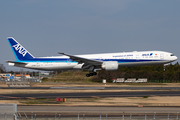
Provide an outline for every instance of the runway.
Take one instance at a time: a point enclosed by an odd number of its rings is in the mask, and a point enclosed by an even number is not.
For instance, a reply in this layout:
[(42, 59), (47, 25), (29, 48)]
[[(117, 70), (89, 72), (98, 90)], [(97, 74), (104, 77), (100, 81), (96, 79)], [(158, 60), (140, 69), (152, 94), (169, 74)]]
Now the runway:
[(180, 87), (51, 87), (48, 89), (93, 89), (108, 90), (180, 90)]
[(20, 87), (0, 87), (0, 89), (62, 89), (77, 90), (180, 90), (180, 87), (22, 87), (18, 86)]
[(35, 99), (42, 98), (49, 98), (53, 99), (58, 98), (83, 98), (100, 97), (135, 97), (152, 96), (180, 96), (180, 91), (138, 91), (134, 92), (102, 92), (80, 93), (41, 93), (25, 94), (0, 94), (0, 100), (6, 100), (11, 99), (9, 100), (16, 99), (22, 99), (37, 98)]

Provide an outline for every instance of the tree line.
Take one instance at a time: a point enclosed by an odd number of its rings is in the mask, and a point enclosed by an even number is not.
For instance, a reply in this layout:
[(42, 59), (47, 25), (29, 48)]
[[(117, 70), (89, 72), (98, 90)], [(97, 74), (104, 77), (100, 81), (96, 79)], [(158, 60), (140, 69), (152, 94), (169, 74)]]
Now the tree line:
[(6, 73), (6, 69), (4, 65), (2, 64), (0, 64), (0, 73)]
[[(123, 78), (127, 79), (128, 78), (137, 78), (135, 79), (142, 78), (147, 78), (148, 80), (148, 82), (180, 82), (180, 66), (178, 62), (174, 64), (170, 64), (166, 66), (162, 65), (143, 66), (127, 67), (120, 67), (118, 71), (106, 71), (104, 70), (98, 71), (98, 75), (93, 77), (91, 80), (95, 82), (102, 82), (103, 79), (106, 79), (108, 83), (109, 82), (112, 82), (112, 79)], [(6, 71), (6, 69), (3, 64), (0, 64), (0, 73), (4, 73), (8, 72), (9, 73), (14, 74), (14, 71)], [(35, 76), (39, 74), (39, 72), (38, 71), (34, 72), (35, 71), (26, 71), (26, 73)], [(21, 71), (17, 72), (16, 70), (15, 74), (21, 73)], [(56, 73), (52, 72), (50, 73), (54, 74)]]
[(126, 78), (124, 79), (131, 78), (137, 78), (135, 79), (142, 78), (147, 78), (148, 80), (148, 82), (180, 82), (180, 66), (178, 62), (175, 64), (170, 64), (166, 66), (162, 65), (158, 65), (144, 66), (126, 67), (120, 67), (118, 71), (104, 71), (106, 70), (99, 71), (97, 76), (93, 78), (93, 81), (96, 82), (102, 82), (102, 79), (106, 79), (108, 83), (109, 82), (112, 82), (112, 79), (121, 78)]

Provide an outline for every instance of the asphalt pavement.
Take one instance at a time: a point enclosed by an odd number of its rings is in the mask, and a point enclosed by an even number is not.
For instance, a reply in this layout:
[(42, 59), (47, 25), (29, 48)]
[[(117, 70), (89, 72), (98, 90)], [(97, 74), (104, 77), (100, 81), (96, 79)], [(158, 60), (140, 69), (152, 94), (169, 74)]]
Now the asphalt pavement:
[(0, 87), (0, 89), (63, 89), (78, 90), (180, 90), (180, 87), (23, 87), (20, 86), (16, 87)]
[(134, 92), (96, 92), (80, 93), (40, 93), (24, 94), (0, 94), (0, 100), (5, 100), (10, 99), (10, 100), (14, 99), (37, 98), (35, 99), (42, 98), (53, 98), (51, 99), (58, 98), (83, 98), (100, 97), (135, 97), (152, 96), (180, 96), (180, 91), (136, 91)]

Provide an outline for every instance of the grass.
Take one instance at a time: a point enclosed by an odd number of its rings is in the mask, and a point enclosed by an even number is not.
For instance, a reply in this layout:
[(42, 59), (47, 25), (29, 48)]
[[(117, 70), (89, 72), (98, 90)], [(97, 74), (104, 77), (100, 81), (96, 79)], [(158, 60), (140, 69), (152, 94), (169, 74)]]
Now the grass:
[(20, 100), (20, 103), (23, 104), (31, 105), (36, 104), (61, 104), (61, 102), (56, 102), (56, 100), (55, 99), (51, 99), (41, 98), (42, 99), (38, 99), (32, 100), (34, 99), (28, 99)]
[[(40, 99), (24, 99), (19, 101), (21, 102), (19, 103), (28, 105), (43, 104), (53, 104), (51, 105), (56, 104), (63, 104), (63, 102), (57, 102), (56, 99), (50, 99), (42, 98)], [(101, 99), (102, 98), (81, 98), (75, 99), (75, 101), (74, 100), (73, 98), (71, 98), (67, 100), (70, 100), (71, 102), (76, 102), (74, 103), (79, 102), (77, 103), (82, 102), (88, 102), (86, 103), (91, 102), (95, 102)]]
[(94, 102), (100, 100), (102, 98), (81, 98), (79, 99), (85, 102)]
[(65, 71), (67, 72), (63, 72), (58, 74), (52, 78), (44, 79), (43, 78), (43, 82), (54, 82), (58, 83), (59, 82), (74, 83), (90, 83), (92, 78), (94, 77), (91, 77), (87, 78), (86, 75), (88, 72), (84, 71), (86, 72), (80, 71)]

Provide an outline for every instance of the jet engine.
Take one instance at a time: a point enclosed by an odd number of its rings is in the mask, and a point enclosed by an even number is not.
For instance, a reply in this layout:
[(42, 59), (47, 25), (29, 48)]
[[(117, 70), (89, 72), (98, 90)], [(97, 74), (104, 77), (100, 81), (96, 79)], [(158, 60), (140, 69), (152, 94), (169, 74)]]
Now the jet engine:
[(114, 71), (118, 70), (118, 62), (116, 61), (106, 61), (108, 62), (103, 62), (102, 67), (102, 69), (105, 69), (107, 71)]

